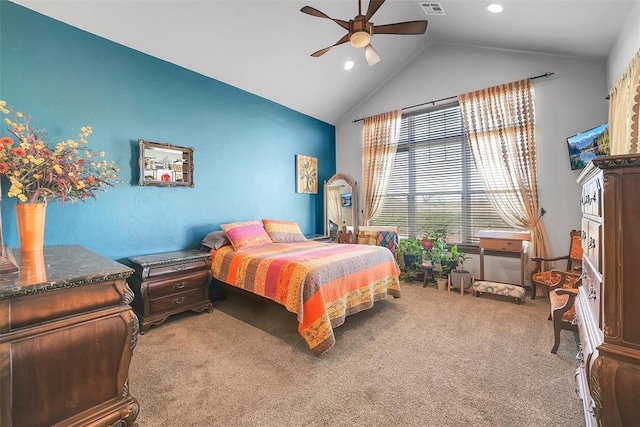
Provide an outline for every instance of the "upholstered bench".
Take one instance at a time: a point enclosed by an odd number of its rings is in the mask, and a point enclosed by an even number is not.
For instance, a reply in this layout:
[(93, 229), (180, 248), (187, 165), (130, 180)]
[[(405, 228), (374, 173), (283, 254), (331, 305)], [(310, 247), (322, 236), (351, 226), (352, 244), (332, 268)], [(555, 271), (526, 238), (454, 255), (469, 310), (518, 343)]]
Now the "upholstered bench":
[(525, 294), (525, 289), (522, 287), (510, 284), (486, 281), (475, 281), (472, 286), (476, 296), (477, 297), (484, 293), (508, 297), (514, 298), (517, 304), (520, 304), (524, 300)]

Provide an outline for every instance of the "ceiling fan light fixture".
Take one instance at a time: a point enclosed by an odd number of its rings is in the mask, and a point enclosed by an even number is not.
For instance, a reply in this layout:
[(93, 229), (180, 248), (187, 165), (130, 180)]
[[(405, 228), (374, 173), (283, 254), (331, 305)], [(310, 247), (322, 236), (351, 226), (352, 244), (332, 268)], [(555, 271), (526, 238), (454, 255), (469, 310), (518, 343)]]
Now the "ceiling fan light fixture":
[(369, 66), (372, 66), (380, 62), (380, 58), (378, 54), (371, 44), (365, 47), (365, 58)]
[(370, 43), (370, 35), (368, 32), (364, 31), (358, 31), (353, 33), (350, 37), (350, 42), (352, 46), (358, 48), (362, 48), (366, 46)]

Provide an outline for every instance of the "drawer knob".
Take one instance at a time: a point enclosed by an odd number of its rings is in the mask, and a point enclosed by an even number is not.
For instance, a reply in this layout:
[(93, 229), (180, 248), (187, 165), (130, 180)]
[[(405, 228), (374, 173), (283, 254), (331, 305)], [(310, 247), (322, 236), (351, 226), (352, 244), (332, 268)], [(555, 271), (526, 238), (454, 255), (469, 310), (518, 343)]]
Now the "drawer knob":
[(185, 281), (184, 281), (173, 284), (175, 285), (172, 286), (177, 289), (181, 289), (185, 287), (186, 283)]
[(182, 303), (187, 299), (183, 296), (182, 296), (178, 298), (173, 300), (174, 305), (175, 304), (180, 304)]

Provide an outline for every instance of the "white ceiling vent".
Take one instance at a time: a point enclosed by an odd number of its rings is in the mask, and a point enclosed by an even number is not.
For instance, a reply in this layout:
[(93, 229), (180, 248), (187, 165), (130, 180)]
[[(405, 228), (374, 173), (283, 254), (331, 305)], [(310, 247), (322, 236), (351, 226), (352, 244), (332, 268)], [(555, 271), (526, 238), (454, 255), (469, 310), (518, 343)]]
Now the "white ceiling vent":
[(445, 13), (440, 3), (436, 2), (420, 2), (420, 4), (424, 11), (426, 15), (430, 16), (439, 15), (445, 15)]

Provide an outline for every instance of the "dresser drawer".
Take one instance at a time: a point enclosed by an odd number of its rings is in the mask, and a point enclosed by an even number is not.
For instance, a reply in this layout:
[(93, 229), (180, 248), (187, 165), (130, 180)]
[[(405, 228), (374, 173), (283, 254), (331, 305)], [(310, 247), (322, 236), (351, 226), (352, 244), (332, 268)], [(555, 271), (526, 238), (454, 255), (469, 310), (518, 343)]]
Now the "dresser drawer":
[(602, 188), (601, 181), (601, 177), (597, 177), (583, 186), (581, 202), (582, 206), (582, 212), (594, 216), (601, 216), (601, 192)]
[(584, 296), (583, 301), (587, 308), (591, 311), (594, 322), (599, 328), (602, 328), (602, 278), (599, 272), (597, 272), (589, 259), (583, 259), (583, 274), (582, 285), (580, 291)]
[(591, 220), (587, 218), (583, 218), (582, 223), (582, 247), (584, 255), (587, 257), (596, 271), (602, 272), (601, 253), (600, 249), (602, 242), (601, 244), (602, 225), (598, 222)]
[(15, 298), (12, 302), (9, 328), (12, 330), (43, 323), (70, 316), (118, 305), (124, 300), (127, 286), (125, 280), (121, 279), (58, 290), (54, 292), (47, 292), (41, 293), (34, 297), (32, 295)]
[(149, 307), (151, 314), (156, 313), (166, 312), (174, 310), (179, 310), (183, 307), (187, 307), (192, 304), (202, 303), (202, 301), (206, 299), (204, 286), (200, 289), (195, 289), (159, 298), (150, 299), (149, 303)]
[(187, 274), (191, 271), (208, 270), (208, 261), (204, 259), (165, 265), (160, 265), (149, 268), (148, 275), (148, 279), (156, 278), (159, 276), (167, 276), (177, 274)]
[(147, 293), (150, 298), (156, 298), (174, 294), (192, 289), (201, 288), (210, 281), (210, 273), (209, 269), (204, 271), (197, 271), (193, 273), (167, 278), (158, 279), (153, 281), (144, 282), (147, 288)]

